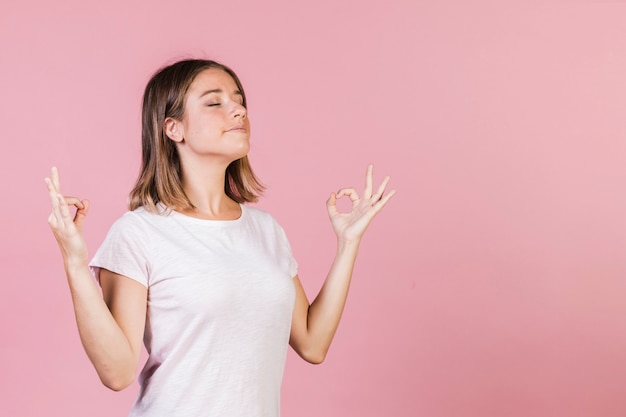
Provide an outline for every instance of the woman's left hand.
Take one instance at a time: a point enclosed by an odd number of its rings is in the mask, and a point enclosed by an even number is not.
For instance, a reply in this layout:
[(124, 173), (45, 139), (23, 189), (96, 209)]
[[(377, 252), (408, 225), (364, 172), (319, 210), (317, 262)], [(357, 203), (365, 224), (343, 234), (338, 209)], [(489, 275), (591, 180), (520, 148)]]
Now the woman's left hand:
[[(332, 225), (339, 241), (346, 243), (358, 243), (370, 223), (377, 213), (381, 211), (382, 209), (396, 192), (394, 189), (385, 195), (385, 191), (390, 178), (389, 176), (385, 177), (375, 193), (373, 193), (373, 165), (369, 165), (367, 169), (365, 189), (361, 198), (354, 188), (345, 188), (340, 190), (336, 193), (332, 193), (327, 202), (327, 208)], [(352, 203), (351, 211), (344, 213), (340, 212), (337, 208), (337, 200), (345, 196), (349, 197)]]

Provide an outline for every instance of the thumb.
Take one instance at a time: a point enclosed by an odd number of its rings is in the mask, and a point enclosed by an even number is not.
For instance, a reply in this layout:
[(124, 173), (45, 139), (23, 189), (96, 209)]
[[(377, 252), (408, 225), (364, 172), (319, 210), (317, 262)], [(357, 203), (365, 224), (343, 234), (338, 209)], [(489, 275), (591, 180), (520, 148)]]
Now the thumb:
[(77, 210), (75, 215), (74, 222), (78, 228), (82, 228), (82, 225), (89, 211), (90, 205), (90, 201), (85, 199), (85, 200), (80, 201), (83, 203), (83, 208)]
[(333, 192), (330, 196), (326, 203), (327, 209), (328, 212), (330, 216), (332, 216), (336, 215), (338, 211), (337, 208), (336, 204), (337, 200), (337, 195)]

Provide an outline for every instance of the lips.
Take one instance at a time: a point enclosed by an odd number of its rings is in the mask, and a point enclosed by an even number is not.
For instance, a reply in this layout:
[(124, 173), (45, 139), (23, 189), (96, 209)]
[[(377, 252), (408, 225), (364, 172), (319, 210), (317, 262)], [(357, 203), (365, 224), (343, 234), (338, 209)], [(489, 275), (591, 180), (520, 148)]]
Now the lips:
[(246, 126), (242, 124), (240, 125), (238, 124), (226, 130), (228, 132), (247, 132)]

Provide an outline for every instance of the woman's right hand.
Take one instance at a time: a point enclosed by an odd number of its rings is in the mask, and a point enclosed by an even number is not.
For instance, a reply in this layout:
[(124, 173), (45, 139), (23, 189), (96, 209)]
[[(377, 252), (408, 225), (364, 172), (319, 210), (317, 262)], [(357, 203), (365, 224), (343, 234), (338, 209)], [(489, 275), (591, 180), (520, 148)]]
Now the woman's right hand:
[[(89, 209), (90, 204), (88, 200), (83, 200), (73, 197), (66, 197), (61, 194), (59, 176), (57, 168), (52, 168), (51, 178), (45, 178), (49, 193), (52, 209), (48, 222), (60, 248), (64, 260), (66, 264), (86, 264), (88, 261), (88, 253), (82, 230), (83, 223)], [(70, 206), (76, 207), (76, 214), (72, 217)]]

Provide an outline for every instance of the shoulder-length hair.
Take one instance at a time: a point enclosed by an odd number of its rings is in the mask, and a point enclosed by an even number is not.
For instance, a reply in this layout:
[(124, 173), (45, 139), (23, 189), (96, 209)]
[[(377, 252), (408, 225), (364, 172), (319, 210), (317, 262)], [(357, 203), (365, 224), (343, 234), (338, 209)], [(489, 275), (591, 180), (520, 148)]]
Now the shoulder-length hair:
[[(195, 208), (183, 190), (181, 163), (175, 143), (165, 134), (165, 119), (170, 118), (182, 120), (185, 111), (184, 104), (189, 87), (197, 75), (204, 70), (214, 68), (222, 70), (231, 76), (242, 95), (244, 107), (247, 107), (245, 92), (237, 75), (229, 67), (210, 60), (189, 59), (180, 61), (163, 68), (155, 73), (147, 84), (144, 94), (142, 112), (142, 165), (140, 173), (129, 197), (129, 209), (134, 210), (140, 207), (152, 212), (159, 212), (157, 204), (161, 204), (170, 209), (190, 209)], [(256, 202), (265, 188), (254, 174), (247, 156), (232, 162), (226, 169), (225, 193), (237, 203)]]

